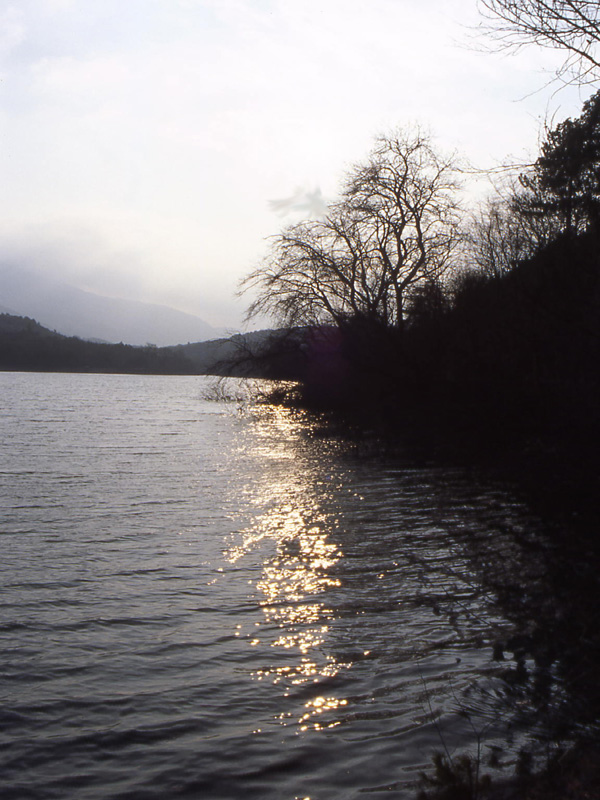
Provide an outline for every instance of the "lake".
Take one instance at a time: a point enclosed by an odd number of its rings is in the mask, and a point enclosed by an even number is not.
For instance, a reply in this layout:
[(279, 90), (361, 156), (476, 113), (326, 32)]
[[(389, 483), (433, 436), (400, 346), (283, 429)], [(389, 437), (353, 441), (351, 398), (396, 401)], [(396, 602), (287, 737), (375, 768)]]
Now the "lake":
[(597, 563), (567, 561), (542, 522), (510, 487), (470, 470), (401, 455), (383, 456), (376, 443), (325, 435), (315, 419), (289, 410), (206, 399), (210, 379), (197, 377), (0, 373), (2, 461), (0, 467), (1, 526), (0, 691), (0, 781), (4, 800), (141, 798), (313, 800), (415, 796), (414, 784), (436, 750), (492, 756), (511, 766), (521, 748), (552, 735), (567, 717), (581, 726), (594, 724), (597, 710), (589, 698), (597, 673), (581, 655), (580, 602), (567, 587), (597, 586)]

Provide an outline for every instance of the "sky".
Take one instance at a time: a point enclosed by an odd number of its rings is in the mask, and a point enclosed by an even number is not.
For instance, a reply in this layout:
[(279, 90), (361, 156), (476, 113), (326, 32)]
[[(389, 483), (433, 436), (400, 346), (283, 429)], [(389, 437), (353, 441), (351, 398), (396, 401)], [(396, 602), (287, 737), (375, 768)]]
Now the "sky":
[[(366, 157), (376, 134), (417, 124), (429, 131), (441, 152), (457, 152), (478, 170), (534, 160), (544, 122), (577, 115), (592, 90), (562, 89), (548, 83), (560, 55), (534, 47), (513, 54), (487, 52), (475, 0), (12, 0), (0, 0), (0, 263), (23, 265), (101, 294), (163, 303), (200, 316), (211, 324), (233, 330), (241, 328), (247, 299), (234, 297), (239, 281), (259, 264), (271, 237), (283, 226), (333, 200), (347, 168)], [(467, 203), (488, 190), (488, 180), (468, 185)]]

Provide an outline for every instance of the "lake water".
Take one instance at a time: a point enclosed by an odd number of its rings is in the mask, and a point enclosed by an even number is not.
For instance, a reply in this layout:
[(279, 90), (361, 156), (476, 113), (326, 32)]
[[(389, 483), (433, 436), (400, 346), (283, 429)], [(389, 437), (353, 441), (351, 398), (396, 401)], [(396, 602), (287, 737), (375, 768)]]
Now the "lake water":
[(535, 515), (505, 487), (464, 470), (378, 455), (377, 447), (324, 436), (309, 418), (284, 410), (205, 400), (208, 378), (181, 377), (0, 373), (1, 408), (0, 525), (2, 597), (0, 607), (0, 797), (7, 799), (205, 798), (209, 800), (320, 800), (415, 796), (414, 783), (436, 750), (488, 754), (498, 744), (506, 761), (547, 723), (548, 710), (573, 699), (560, 654), (542, 656), (530, 643), (558, 617), (569, 628), (569, 608), (550, 596), (552, 550)]

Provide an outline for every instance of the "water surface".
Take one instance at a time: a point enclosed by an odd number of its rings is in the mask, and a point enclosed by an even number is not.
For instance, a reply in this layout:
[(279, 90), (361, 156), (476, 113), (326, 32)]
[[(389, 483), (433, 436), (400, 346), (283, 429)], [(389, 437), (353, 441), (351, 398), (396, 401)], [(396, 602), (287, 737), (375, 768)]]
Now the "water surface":
[(466, 470), (378, 456), (376, 448), (322, 436), (312, 420), (282, 409), (245, 407), (203, 399), (208, 378), (4, 373), (0, 374), (2, 463), (0, 467), (1, 601), (0, 610), (1, 778), (4, 798), (34, 799), (181, 798), (286, 800), (415, 796), (413, 784), (436, 750), (490, 752), (497, 744), (508, 762), (572, 693), (559, 654), (530, 647), (534, 632), (546, 639), (559, 611), (568, 622), (564, 604), (548, 596), (550, 546), (540, 521), (509, 489)]

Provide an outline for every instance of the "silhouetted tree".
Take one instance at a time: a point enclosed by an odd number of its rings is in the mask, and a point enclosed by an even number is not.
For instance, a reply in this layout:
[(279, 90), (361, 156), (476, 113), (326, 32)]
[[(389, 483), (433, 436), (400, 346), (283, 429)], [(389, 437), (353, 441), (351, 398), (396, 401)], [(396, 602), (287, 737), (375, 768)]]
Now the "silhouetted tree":
[(566, 120), (547, 133), (546, 141), (542, 144), (542, 153), (531, 170), (520, 177), (525, 192), (516, 197), (516, 206), (523, 215), (540, 219), (553, 219), (558, 231), (569, 235), (582, 232), (597, 225), (600, 212), (600, 92), (596, 94), (585, 103), (580, 117)]
[(501, 277), (511, 271), (521, 261), (531, 255), (539, 247), (543, 245), (546, 239), (546, 232), (541, 220), (539, 225), (532, 224), (532, 220), (519, 212), (514, 203), (515, 195), (507, 199), (493, 198), (481, 205), (471, 218), (467, 236), (468, 260), (470, 267), (489, 277)]
[(489, 21), (489, 30), (501, 47), (515, 49), (525, 45), (536, 44), (565, 52), (565, 60), (558, 74), (560, 78), (581, 83), (592, 82), (600, 77), (600, 4), (595, 0), (481, 0), (480, 5), (484, 15)]
[(347, 176), (339, 202), (331, 208), (326, 219), (306, 221), (289, 227), (276, 237), (263, 264), (244, 281), (242, 290), (255, 290), (256, 296), (249, 309), (249, 317), (268, 313), (284, 326), (331, 324), (344, 327), (352, 318), (370, 321), (377, 327), (402, 329), (410, 294), (421, 284), (440, 277), (453, 264), (460, 238), (456, 198), (455, 166), (452, 159), (438, 156), (427, 137), (417, 132), (411, 135), (401, 133), (379, 137), (367, 161), (352, 168)]
[(580, 117), (566, 120), (552, 130), (547, 130), (540, 156), (528, 170), (520, 175), (517, 183), (509, 185), (495, 197), (486, 202), (472, 215), (467, 236), (468, 265), (486, 276), (498, 278), (510, 272), (520, 263), (534, 256), (563, 235), (571, 237), (584, 232), (597, 229), (600, 212), (600, 92), (585, 103)]

